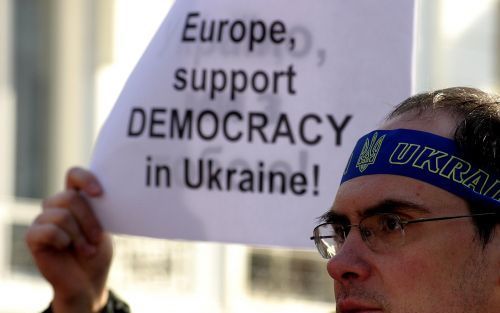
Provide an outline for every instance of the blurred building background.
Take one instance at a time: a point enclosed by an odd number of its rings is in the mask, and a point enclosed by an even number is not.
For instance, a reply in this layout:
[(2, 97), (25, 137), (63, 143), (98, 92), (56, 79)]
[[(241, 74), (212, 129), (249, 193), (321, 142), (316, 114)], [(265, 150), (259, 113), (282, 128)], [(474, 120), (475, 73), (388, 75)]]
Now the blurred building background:
[[(61, 189), (65, 171), (69, 166), (88, 164), (94, 139), (130, 72), (171, 5), (170, 0), (0, 0), (0, 295), (0, 312), (17, 313), (38, 312), (45, 308), (51, 299), (51, 290), (37, 272), (24, 244), (24, 231), (39, 210), (40, 199)], [(305, 251), (254, 248), (245, 246), (185, 242), (116, 236), (116, 254), (111, 275), (111, 287), (130, 302), (134, 312), (291, 312), (328, 313), (334, 311), (333, 285), (326, 272), (325, 263), (313, 250)], [(417, 0), (415, 78), (415, 92), (458, 85), (473, 86), (500, 93), (500, 0)]]

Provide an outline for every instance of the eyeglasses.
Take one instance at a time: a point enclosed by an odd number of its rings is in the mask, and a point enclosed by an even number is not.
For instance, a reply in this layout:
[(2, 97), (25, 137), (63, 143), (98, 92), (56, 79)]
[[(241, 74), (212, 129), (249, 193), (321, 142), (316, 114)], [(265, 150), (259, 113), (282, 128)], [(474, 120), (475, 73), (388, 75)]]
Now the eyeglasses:
[(495, 215), (498, 213), (485, 213), (466, 215), (429, 218), (421, 218), (410, 220), (406, 220), (396, 214), (387, 213), (389, 214), (379, 214), (368, 216), (360, 220), (359, 224), (346, 225), (341, 223), (324, 223), (315, 227), (313, 231), (313, 236), (309, 238), (314, 241), (317, 248), (322, 257), (326, 259), (331, 259), (342, 247), (352, 227), (357, 227), (363, 240), (372, 251), (379, 252), (386, 252), (403, 245), (405, 241), (405, 229), (407, 225), (411, 224), (434, 221), (464, 218), (479, 216)]

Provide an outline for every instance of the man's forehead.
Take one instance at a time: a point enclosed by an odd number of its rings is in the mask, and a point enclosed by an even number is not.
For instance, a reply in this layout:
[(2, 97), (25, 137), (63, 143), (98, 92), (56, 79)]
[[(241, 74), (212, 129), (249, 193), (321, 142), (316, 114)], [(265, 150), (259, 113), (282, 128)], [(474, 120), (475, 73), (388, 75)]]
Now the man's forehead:
[(336, 214), (348, 216), (351, 218), (361, 217), (368, 214), (401, 209), (425, 212), (438, 212), (448, 208), (459, 207), (466, 207), (466, 202), (462, 199), (446, 191), (421, 181), (407, 177), (381, 174), (382, 175), (371, 175), (359, 177), (346, 182), (340, 186), (333, 204), (330, 210)]

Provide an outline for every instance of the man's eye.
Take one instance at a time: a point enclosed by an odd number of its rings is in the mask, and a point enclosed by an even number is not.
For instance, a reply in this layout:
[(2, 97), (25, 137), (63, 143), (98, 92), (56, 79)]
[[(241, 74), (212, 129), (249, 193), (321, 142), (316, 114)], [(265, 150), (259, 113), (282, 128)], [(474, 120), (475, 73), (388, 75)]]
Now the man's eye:
[(401, 220), (398, 216), (394, 215), (383, 215), (385, 216), (381, 216), (379, 221), (380, 229), (383, 231), (390, 232), (398, 230), (402, 229), (401, 228)]
[(344, 226), (339, 224), (334, 224), (333, 226), (332, 224), (333, 230), (333, 235), (337, 237), (344, 238), (345, 236)]
[(367, 228), (363, 228), (359, 231), (361, 231), (363, 238), (367, 238), (367, 239), (375, 234), (374, 233), (372, 230), (373, 229)]

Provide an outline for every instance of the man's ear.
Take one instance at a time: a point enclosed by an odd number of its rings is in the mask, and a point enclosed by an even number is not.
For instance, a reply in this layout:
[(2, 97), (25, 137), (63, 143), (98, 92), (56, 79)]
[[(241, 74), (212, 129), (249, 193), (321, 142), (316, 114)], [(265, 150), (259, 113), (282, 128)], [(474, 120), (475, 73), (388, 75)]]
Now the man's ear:
[(489, 245), (491, 245), (490, 249), (492, 249), (492, 252), (495, 264), (497, 276), (496, 279), (497, 283), (497, 287), (500, 288), (500, 225), (497, 225), (493, 234), (493, 236)]

